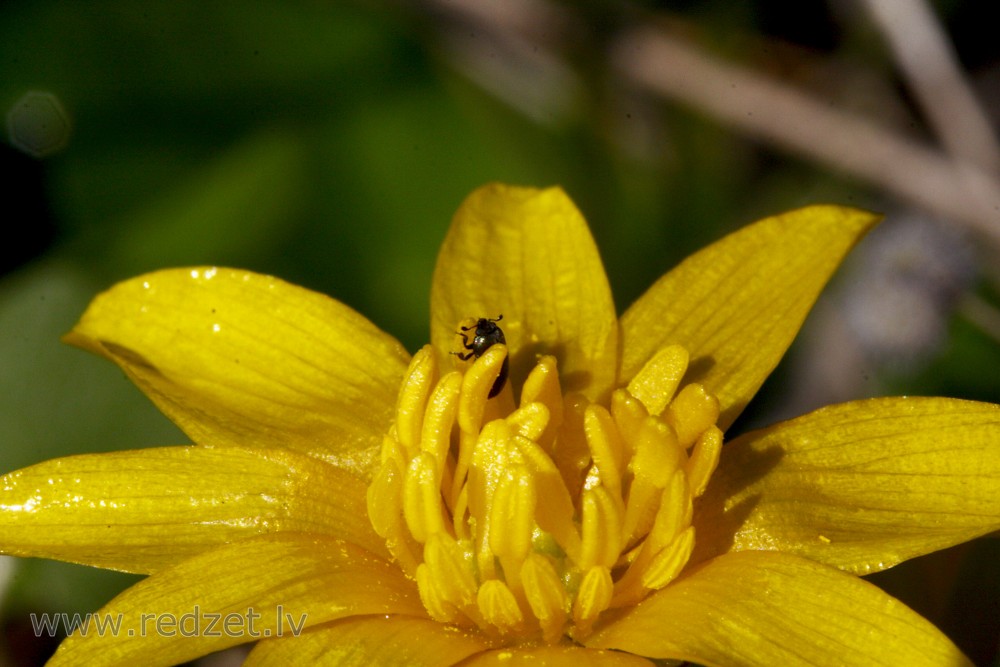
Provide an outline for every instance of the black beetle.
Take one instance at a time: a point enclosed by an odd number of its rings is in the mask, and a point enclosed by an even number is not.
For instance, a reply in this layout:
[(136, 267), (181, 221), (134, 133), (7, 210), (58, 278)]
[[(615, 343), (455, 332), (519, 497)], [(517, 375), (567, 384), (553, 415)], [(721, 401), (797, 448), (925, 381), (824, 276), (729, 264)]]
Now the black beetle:
[[(465, 327), (460, 327), (464, 348), (470, 352), (464, 354), (456, 352), (452, 352), (463, 361), (473, 357), (478, 358), (489, 348), (495, 344), (507, 344), (503, 331), (496, 323), (503, 319), (503, 315), (501, 314), (495, 319), (479, 318), (475, 326)], [(505, 385), (509, 372), (509, 359), (505, 356), (500, 372), (487, 397), (492, 398), (499, 394)], [(475, 329), (471, 344), (466, 332)]]

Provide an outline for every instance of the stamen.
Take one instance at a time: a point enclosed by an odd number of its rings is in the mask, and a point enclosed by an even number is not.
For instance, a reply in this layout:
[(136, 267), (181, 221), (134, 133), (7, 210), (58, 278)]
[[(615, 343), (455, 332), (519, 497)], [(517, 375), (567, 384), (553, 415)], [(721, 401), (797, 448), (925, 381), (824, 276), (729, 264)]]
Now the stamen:
[(494, 495), (490, 513), (490, 547), (493, 553), (502, 559), (520, 561), (527, 555), (530, 548), (535, 524), (534, 520), (537, 497), (534, 478), (525, 465), (516, 465), (501, 478)]
[(523, 615), (512, 592), (503, 582), (494, 579), (485, 582), (480, 586), (477, 597), (477, 605), (485, 621), (496, 627), (503, 633), (513, 629), (524, 621)]
[(613, 392), (611, 400), (611, 413), (624, 443), (626, 448), (626, 453), (629, 457), (635, 454), (635, 445), (640, 427), (644, 424), (649, 414), (644, 405), (627, 391), (623, 389), (619, 389)]
[(550, 413), (546, 405), (538, 402), (525, 403), (506, 418), (513, 432), (522, 437), (536, 442), (548, 426)]
[(429, 539), (424, 550), (425, 563), (420, 567), (427, 567), (436, 581), (447, 587), (445, 598), (460, 609), (475, 604), (477, 585), (471, 563), (466, 557), (466, 553), (458, 543), (447, 535), (437, 534)]
[(616, 562), (620, 549), (618, 537), (621, 533), (621, 515), (618, 504), (607, 489), (601, 485), (586, 489), (583, 493), (582, 512), (582, 546), (578, 564), (582, 568), (589, 568), (595, 565), (612, 566)]
[[(492, 404), (487, 399), (489, 392), (497, 378), (507, 354), (507, 346), (498, 343), (487, 349), (466, 371), (462, 383), (458, 412), (458, 424), (463, 431), (476, 432), (483, 422), (486, 408)], [(500, 396), (509, 392), (507, 386)]]
[(563, 420), (563, 399), (560, 385), (555, 357), (549, 356), (543, 356), (538, 361), (524, 382), (521, 393), (521, 406), (537, 403), (544, 405), (549, 410), (549, 419), (545, 431), (534, 440), (549, 453), (556, 436), (556, 432)]
[(433, 347), (427, 344), (413, 356), (397, 402), (396, 430), (398, 441), (410, 456), (414, 455), (418, 446), (427, 398), (437, 379), (437, 363)]
[(369, 519), (376, 533), (382, 537), (387, 537), (402, 511), (402, 497), (403, 475), (396, 461), (392, 459), (386, 459), (367, 490), (367, 506)]
[(624, 447), (619, 433), (609, 412), (601, 406), (592, 404), (584, 412), (584, 431), (587, 443), (591, 453), (592, 468), (598, 471), (602, 484), (607, 487), (610, 495), (621, 498), (621, 467)]
[(574, 561), (579, 558), (581, 543), (580, 537), (573, 519), (575, 511), (571, 497), (558, 471), (553, 463), (537, 444), (518, 437), (515, 442), (526, 466), (532, 471), (539, 495), (546, 501), (537, 505), (535, 519), (540, 529), (551, 534), (561, 548)]
[(573, 617), (577, 630), (575, 634), (576, 638), (589, 634), (592, 625), (599, 613), (608, 608), (611, 601), (613, 589), (613, 582), (608, 567), (594, 566), (587, 570), (581, 582), (573, 608)]
[(426, 543), (430, 536), (444, 531), (445, 524), (440, 489), (440, 479), (437, 474), (437, 464), (433, 455), (424, 451), (412, 459), (406, 473), (403, 492), (403, 501), (404, 516), (411, 534), (419, 543)]
[[(413, 357), (398, 398), (396, 420), (383, 439), (379, 467), (367, 492), (369, 520), (403, 570), (415, 579), (427, 613), (439, 622), (480, 629), (501, 644), (561, 643), (565, 635), (581, 642), (601, 620), (605, 609), (637, 603), (652, 591), (668, 585), (683, 572), (694, 546), (693, 499), (703, 493), (719, 460), (723, 434), (715, 425), (719, 403), (699, 384), (680, 385), (688, 365), (688, 353), (677, 345), (661, 349), (626, 387), (613, 391), (608, 404), (596, 404), (579, 394), (563, 395), (554, 356), (541, 357), (519, 389), (513, 375), (495, 398), (488, 395), (506, 360), (507, 347), (497, 342), (470, 363), (456, 363), (456, 370), (441, 376), (433, 349), (426, 346)], [(512, 403), (519, 392), (520, 408)]]
[(491, 579), (497, 576), (494, 555), (490, 547), (491, 534), (493, 530), (491, 506), (502, 478), (505, 477), (509, 465), (519, 462), (517, 453), (511, 442), (510, 428), (504, 420), (494, 420), (484, 426), (475, 445), (468, 477), (469, 499), (469, 508), (472, 519), (476, 521), (475, 534), (476, 557), (481, 579)]
[(650, 415), (659, 415), (672, 399), (688, 367), (689, 357), (687, 350), (678, 345), (670, 345), (660, 350), (651, 358), (628, 384), (628, 392), (644, 404)]
[(673, 429), (659, 419), (647, 417), (637, 435), (636, 453), (629, 466), (634, 477), (630, 487), (623, 526), (624, 537), (629, 545), (648, 532), (659, 507), (663, 490), (685, 457)]
[(564, 397), (563, 406), (563, 421), (552, 449), (552, 460), (559, 469), (565, 484), (571, 495), (575, 497), (579, 495), (586, 470), (592, 458), (584, 434), (584, 414), (589, 402), (582, 394), (570, 394)]
[(711, 476), (718, 464), (721, 453), (723, 438), (722, 430), (712, 424), (701, 436), (693, 447), (686, 469), (693, 497), (700, 497), (705, 491)]
[(415, 577), (417, 582), (419, 595), (425, 608), (433, 619), (442, 623), (453, 623), (459, 621), (459, 614), (457, 609), (443, 597), (437, 587), (437, 582), (443, 581), (432, 574), (427, 564), (423, 563), (417, 568)]
[(667, 409), (665, 416), (666, 420), (676, 431), (681, 445), (686, 448), (690, 447), (704, 431), (715, 423), (719, 415), (719, 407), (718, 400), (706, 391), (702, 385), (693, 382), (682, 389)]
[(568, 598), (566, 590), (555, 569), (548, 559), (538, 554), (530, 554), (521, 571), (521, 581), (527, 601), (542, 628), (544, 640), (549, 643), (555, 643), (561, 635), (567, 618)]
[(688, 487), (686, 476), (683, 470), (676, 469), (663, 493), (660, 507), (652, 528), (646, 539), (646, 546), (650, 546), (656, 551), (668, 544), (684, 529), (690, 524), (693, 511), (692, 499)]
[(654, 556), (648, 568), (642, 575), (642, 584), (649, 589), (658, 589), (662, 588), (672, 581), (679, 573), (688, 560), (694, 545), (694, 527), (688, 527), (667, 546)]
[(462, 382), (462, 375), (457, 372), (452, 372), (442, 378), (438, 383), (429, 399), (424, 415), (420, 441), (420, 449), (433, 455), (438, 464), (438, 475), (443, 474), (443, 469), (450, 445), (450, 439), (458, 404), (457, 400)]

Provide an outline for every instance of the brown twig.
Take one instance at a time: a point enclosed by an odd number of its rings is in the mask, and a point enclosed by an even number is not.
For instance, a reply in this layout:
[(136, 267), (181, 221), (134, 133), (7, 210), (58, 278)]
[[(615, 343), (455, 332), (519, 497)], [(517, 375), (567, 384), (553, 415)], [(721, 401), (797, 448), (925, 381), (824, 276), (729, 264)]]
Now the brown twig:
[(743, 132), (862, 179), (948, 219), (962, 222), (986, 237), (1000, 250), (1000, 188), (995, 180), (973, 165), (956, 161), (932, 148), (918, 144), (872, 121), (848, 113), (763, 75), (716, 59), (662, 31), (642, 28), (622, 36), (614, 55), (615, 66), (637, 84), (664, 97), (687, 104)]
[[(661, 98), (685, 104), (746, 134), (854, 177), (979, 234), (1000, 253), (1000, 184), (991, 169), (990, 148), (973, 150), (971, 143), (988, 144), (989, 127), (973, 129), (971, 135), (953, 135), (947, 125), (957, 121), (932, 100), (934, 123), (954, 153), (916, 142), (880, 122), (835, 108), (832, 104), (747, 68), (724, 62), (664, 30), (645, 26), (622, 31), (611, 50), (610, 72)], [(479, 40), (466, 39), (460, 48), (452, 50), (453, 60), (468, 76), (507, 100), (546, 102), (547, 112), (535, 108), (531, 116), (552, 118), (572, 107), (579, 88), (562, 52), (573, 16), (542, 0), (514, 2), (498, 17), (473, 0), (424, 0), (425, 7), (443, 17), (466, 33), (472, 27)], [(506, 50), (523, 57), (503, 68), (497, 44), (517, 45)], [(980, 112), (973, 97), (957, 103), (962, 119)], [(947, 77), (953, 87), (956, 75), (946, 70)], [(547, 71), (562, 72), (561, 76), (540, 76)], [(453, 48), (456, 41), (445, 36)]]
[(884, 35), (892, 51), (896, 63), (945, 149), (956, 159), (967, 161), (990, 173), (1000, 174), (1000, 146), (989, 120), (959, 65), (953, 46), (925, 0), (861, 0)]

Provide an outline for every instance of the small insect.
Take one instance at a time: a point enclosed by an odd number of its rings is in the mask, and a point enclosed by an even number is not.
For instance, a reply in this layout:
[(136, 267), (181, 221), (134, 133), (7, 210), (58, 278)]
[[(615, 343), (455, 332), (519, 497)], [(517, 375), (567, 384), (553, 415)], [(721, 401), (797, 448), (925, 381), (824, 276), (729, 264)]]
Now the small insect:
[[(503, 331), (496, 323), (503, 319), (503, 315), (501, 314), (495, 319), (479, 318), (475, 326), (465, 327), (460, 327), (464, 348), (470, 351), (466, 353), (452, 352), (464, 361), (473, 357), (478, 358), (488, 349), (495, 344), (507, 344)], [(505, 356), (500, 372), (487, 397), (492, 398), (499, 394), (506, 382), (509, 372), (509, 360)], [(474, 333), (471, 343), (466, 332), (474, 329)]]

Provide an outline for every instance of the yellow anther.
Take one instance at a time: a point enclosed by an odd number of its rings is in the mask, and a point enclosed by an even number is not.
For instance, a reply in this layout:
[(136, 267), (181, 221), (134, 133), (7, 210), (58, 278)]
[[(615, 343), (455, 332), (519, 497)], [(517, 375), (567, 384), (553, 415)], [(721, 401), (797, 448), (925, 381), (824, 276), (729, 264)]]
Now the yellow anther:
[(478, 430), (474, 432), (460, 430), (458, 434), (458, 457), (454, 467), (452, 481), (450, 506), (454, 506), (457, 503), (459, 494), (465, 490), (466, 482), (469, 466), (471, 465), (472, 457), (479, 434)]
[(395, 431), (390, 429), (390, 433), (384, 436), (380, 453), (380, 463), (384, 464), (387, 460), (392, 459), (400, 470), (404, 469), (408, 466), (409, 457), (403, 450), (395, 435)]
[(538, 445), (523, 438), (513, 438), (524, 463), (533, 474), (538, 496), (545, 501), (536, 506), (536, 521), (541, 529), (550, 533), (559, 545), (572, 560), (579, 556), (581, 545), (579, 534), (573, 521), (575, 510), (572, 499), (559, 472), (552, 461)]
[(687, 350), (680, 345), (670, 345), (659, 350), (630, 381), (627, 387), (629, 393), (643, 403), (651, 415), (659, 415), (672, 399), (688, 367), (689, 357)]
[(395, 459), (385, 460), (367, 490), (367, 507), (369, 519), (376, 533), (382, 537), (386, 537), (394, 524), (398, 522), (402, 512), (402, 492), (404, 476)]
[(423, 420), (420, 442), (420, 449), (433, 455), (438, 463), (438, 474), (440, 479), (448, 453), (452, 428), (454, 423), (462, 377), (457, 371), (444, 376), (438, 383), (431, 395), (427, 404)]
[(712, 474), (717, 467), (721, 453), (723, 438), (722, 430), (713, 425), (703, 432), (693, 448), (686, 469), (692, 494), (695, 498), (700, 497), (705, 491)]
[(515, 559), (519, 561), (525, 557), (530, 549), (535, 522), (535, 510), (537, 503), (537, 496), (534, 477), (525, 465), (515, 465), (501, 478), (494, 494), (490, 511), (490, 527), (489, 542), (492, 552), (502, 559)]
[(469, 498), (469, 510), (473, 517), (485, 523), (491, 498), (510, 459), (510, 429), (504, 420), (495, 420), (485, 425), (480, 433), (473, 450), (468, 476)]
[(607, 409), (592, 403), (586, 409), (584, 415), (584, 431), (587, 444), (591, 454), (592, 464), (598, 471), (602, 483), (614, 497), (621, 498), (622, 463), (624, 454), (624, 447), (614, 421)]
[(506, 419), (513, 432), (520, 436), (536, 442), (548, 426), (550, 415), (548, 408), (543, 404), (538, 402), (526, 403), (510, 414)]
[(521, 569), (521, 582), (527, 602), (541, 625), (545, 641), (555, 643), (562, 634), (566, 622), (569, 603), (565, 588), (554, 567), (548, 559), (538, 554), (530, 554)]
[(584, 433), (584, 413), (589, 402), (587, 398), (580, 394), (568, 394), (564, 400), (563, 421), (557, 435), (557, 439), (552, 452), (552, 459), (562, 475), (567, 488), (574, 497), (580, 492), (585, 472), (590, 464), (590, 454)]
[(689, 526), (668, 545), (655, 555), (642, 576), (642, 585), (649, 589), (660, 589), (670, 583), (680, 572), (690, 557), (694, 544), (695, 532), (693, 526)]
[(610, 411), (628, 449), (628, 454), (634, 454), (634, 446), (639, 430), (649, 414), (644, 405), (624, 389), (618, 389), (612, 393)]
[(553, 444), (562, 421), (563, 404), (562, 389), (559, 383), (559, 371), (556, 365), (556, 358), (551, 356), (541, 357), (530, 372), (521, 389), (521, 406), (530, 403), (540, 403), (549, 409), (549, 422), (546, 426), (544, 432), (539, 434), (535, 441), (547, 452), (551, 454)]
[(507, 353), (506, 345), (498, 343), (488, 348), (465, 372), (462, 384), (458, 412), (458, 422), (461, 429), (465, 431), (474, 432), (478, 431), (483, 421), (488, 402), (488, 395), (499, 374)]
[(522, 403), (534, 402), (538, 401), (550, 406), (562, 402), (562, 396), (561, 387), (558, 375), (557, 362), (555, 356), (546, 355), (539, 358), (523, 384), (521, 395)]
[(684, 471), (679, 469), (675, 471), (663, 493), (661, 503), (652, 528), (646, 540), (646, 545), (651, 548), (654, 553), (673, 541), (676, 536), (690, 525), (693, 511), (692, 499)]
[(397, 401), (396, 420), (395, 424), (398, 441), (411, 458), (417, 452), (427, 398), (437, 379), (438, 373), (436, 356), (432, 346), (426, 345), (413, 356), (405, 378)]
[(494, 420), (484, 426), (474, 447), (468, 478), (468, 498), (470, 515), (475, 522), (475, 543), (476, 556), (481, 578), (493, 578), (495, 569), (494, 556), (489, 546), (490, 522), (490, 509), (494, 495), (501, 479), (511, 462), (512, 446), (510, 439), (510, 429), (504, 420)]
[(454, 502), (454, 506), (452, 510), (453, 516), (453, 523), (454, 533), (457, 539), (464, 540), (469, 539), (470, 535), (468, 521), (468, 485), (463, 485)]
[(484, 620), (503, 632), (509, 631), (522, 623), (524, 619), (515, 597), (509, 588), (501, 581), (495, 579), (486, 581), (480, 586), (477, 596), (477, 606)]
[(521, 393), (521, 406), (531, 403), (541, 403), (549, 409), (550, 417), (545, 432), (535, 439), (547, 451), (551, 451), (551, 446), (557, 430), (562, 422), (563, 397), (555, 357), (546, 355), (540, 358), (524, 382)]
[(588, 569), (582, 579), (573, 607), (573, 618), (577, 631), (577, 639), (589, 633), (593, 623), (601, 612), (608, 608), (612, 598), (614, 586), (610, 571), (607, 567), (595, 566)]
[(677, 431), (679, 441), (684, 448), (690, 447), (707, 428), (714, 425), (719, 415), (719, 403), (715, 396), (708, 393), (702, 385), (693, 383), (684, 387), (668, 407), (665, 414), (666, 421)]
[[(512, 384), (493, 399), (487, 397), (507, 358), (507, 347), (498, 343), (485, 350), (479, 358), (440, 378), (435, 355), (428, 346), (415, 355), (399, 394), (396, 418), (383, 439), (379, 462), (367, 495), (368, 513), (374, 528), (402, 569), (417, 581), (421, 598), (431, 618), (450, 624), (479, 627), (486, 634), (510, 644), (565, 643), (565, 635), (582, 642), (609, 607), (637, 603), (681, 574), (694, 547), (693, 498), (703, 492), (717, 464), (722, 438), (715, 424), (719, 403), (698, 384), (676, 389), (687, 368), (687, 352), (673, 345), (659, 351), (628, 386), (612, 392), (609, 406), (576, 394), (563, 395), (554, 356), (541, 358), (520, 389)], [(520, 408), (513, 407), (514, 393), (521, 393)]]
[(681, 465), (684, 452), (673, 429), (661, 420), (653, 417), (648, 417), (641, 426), (635, 443), (636, 452), (630, 464), (630, 468), (634, 476), (648, 481), (648, 483), (658, 488), (664, 488), (672, 475)]
[(437, 578), (433, 576), (427, 564), (418, 565), (416, 572), (416, 579), (420, 598), (425, 608), (433, 619), (442, 623), (453, 623), (459, 619), (458, 610), (442, 596), (436, 586)]
[(443, 597), (460, 608), (475, 603), (477, 587), (472, 564), (467, 558), (467, 553), (457, 542), (447, 535), (438, 533), (430, 538), (424, 548), (424, 558), (425, 564), (434, 580), (436, 589), (442, 593)]
[(581, 552), (577, 565), (582, 568), (589, 568), (595, 565), (612, 566), (616, 561), (620, 552), (621, 514), (618, 503), (611, 496), (607, 489), (601, 486), (584, 490), (582, 500), (582, 524), (581, 528), (582, 538)]
[(633, 477), (628, 496), (623, 524), (624, 537), (627, 545), (649, 532), (660, 503), (662, 491), (686, 457), (678, 443), (674, 430), (658, 418), (647, 417), (637, 437), (635, 455), (630, 464)]
[(412, 459), (406, 473), (403, 489), (403, 507), (405, 520), (412, 535), (418, 542), (425, 543), (429, 536), (445, 530), (444, 516), (440, 488), (440, 479), (437, 474), (438, 467), (433, 455), (423, 452)]

